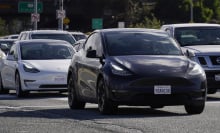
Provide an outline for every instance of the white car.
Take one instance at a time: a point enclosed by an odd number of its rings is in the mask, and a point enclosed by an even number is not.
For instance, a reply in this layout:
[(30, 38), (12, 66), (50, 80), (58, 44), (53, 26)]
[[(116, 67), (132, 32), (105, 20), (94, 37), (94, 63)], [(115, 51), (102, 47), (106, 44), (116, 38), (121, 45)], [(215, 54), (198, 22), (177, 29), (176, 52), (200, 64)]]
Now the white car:
[(5, 92), (6, 94), (10, 88), (16, 90), (16, 96), (20, 97), (24, 96), (29, 93), (29, 91), (46, 91), (50, 90), (67, 91), (67, 76), (68, 68), (70, 64), (73, 53), (74, 55), (74, 50), (72, 46), (68, 42), (64, 41), (54, 40), (42, 40), (35, 39), (37, 40), (32, 40), (18, 41), (12, 46), (6, 58), (1, 61), (0, 74), (0, 92)]
[(197, 23), (184, 23), (180, 24), (170, 24), (164, 25), (160, 28), (165, 31), (179, 43), (184, 53), (189, 54), (191, 59), (201, 65), (205, 71), (207, 78), (208, 92), (209, 94), (213, 94), (217, 92), (220, 87), (220, 26), (219, 24)]
[(73, 45), (76, 41), (74, 37), (67, 31), (57, 30), (35, 30), (31, 31), (22, 31), (19, 36), (18, 39), (19, 40), (25, 40), (40, 39), (48, 39), (59, 40), (63, 40), (68, 42)]

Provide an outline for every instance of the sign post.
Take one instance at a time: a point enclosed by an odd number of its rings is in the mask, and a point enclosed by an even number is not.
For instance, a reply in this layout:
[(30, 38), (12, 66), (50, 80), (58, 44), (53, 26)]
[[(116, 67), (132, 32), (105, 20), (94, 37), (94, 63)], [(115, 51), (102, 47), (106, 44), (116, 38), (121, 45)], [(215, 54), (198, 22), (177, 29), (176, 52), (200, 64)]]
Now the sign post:
[(34, 12), (35, 12), (33, 16), (35, 18), (34, 21), (34, 30), (37, 30), (37, 23), (39, 20), (39, 14), (37, 12), (37, 0), (35, 0), (34, 3)]

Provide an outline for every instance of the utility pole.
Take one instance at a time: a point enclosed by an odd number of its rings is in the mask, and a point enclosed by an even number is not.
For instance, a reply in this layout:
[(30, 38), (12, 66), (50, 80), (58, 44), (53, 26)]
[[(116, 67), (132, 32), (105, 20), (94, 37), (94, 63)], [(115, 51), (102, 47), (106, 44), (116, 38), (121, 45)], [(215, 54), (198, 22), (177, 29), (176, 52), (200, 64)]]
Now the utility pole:
[(190, 5), (190, 21), (192, 24), (194, 20), (193, 19), (193, 0), (191, 0)]
[[(34, 13), (37, 14), (37, 0), (34, 0)], [(37, 20), (35, 20), (34, 23), (34, 30), (37, 30)]]
[[(63, 18), (61, 17), (59, 18), (58, 19), (58, 28), (59, 30), (63, 30)], [(60, 12), (63, 12), (63, 0), (59, 0), (59, 8)]]

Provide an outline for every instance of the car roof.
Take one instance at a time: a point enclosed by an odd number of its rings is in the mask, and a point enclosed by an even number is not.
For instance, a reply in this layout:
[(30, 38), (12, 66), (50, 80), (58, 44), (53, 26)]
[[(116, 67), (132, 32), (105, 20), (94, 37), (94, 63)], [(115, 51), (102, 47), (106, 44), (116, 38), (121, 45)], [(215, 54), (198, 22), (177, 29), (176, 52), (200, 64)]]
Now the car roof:
[(29, 40), (20, 40), (16, 42), (23, 43), (38, 43), (36, 42), (42, 43), (46, 43), (50, 42), (51, 44), (51, 42), (56, 43), (61, 43), (66, 44), (70, 46), (73, 46), (71, 44), (65, 41), (61, 40), (45, 39), (33, 39)]
[(69, 33), (77, 35), (86, 35), (82, 32), (77, 32), (79, 31), (70, 32), (69, 30)]
[(156, 32), (159, 33), (168, 34), (166, 32), (159, 29), (154, 29), (140, 28), (110, 28), (112, 29), (107, 29), (95, 30), (95, 32), (105, 32), (103, 33), (108, 32), (120, 32), (118, 31), (125, 32), (150, 32), (148, 33), (152, 32)]
[(49, 34), (47, 33), (52, 34), (60, 34), (65, 33), (65, 34), (70, 32), (59, 30), (33, 30), (31, 31), (22, 31), (25, 32), (30, 32), (32, 34)]
[(17, 41), (17, 39), (0, 39), (0, 42), (10, 42)]
[(218, 24), (203, 23), (202, 23), (182, 23), (178, 24), (167, 24), (162, 26), (166, 26), (179, 27), (208, 27), (206, 26), (213, 27), (220, 27), (220, 25)]

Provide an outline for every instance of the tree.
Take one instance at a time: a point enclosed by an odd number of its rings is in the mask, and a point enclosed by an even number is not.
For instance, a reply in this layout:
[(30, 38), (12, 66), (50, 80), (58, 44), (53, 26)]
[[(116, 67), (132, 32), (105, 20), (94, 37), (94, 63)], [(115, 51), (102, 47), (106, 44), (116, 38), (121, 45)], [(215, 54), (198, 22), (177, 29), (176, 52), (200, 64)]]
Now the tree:
[(0, 36), (7, 35), (8, 33), (8, 32), (5, 20), (4, 21), (1, 17), (0, 19)]

